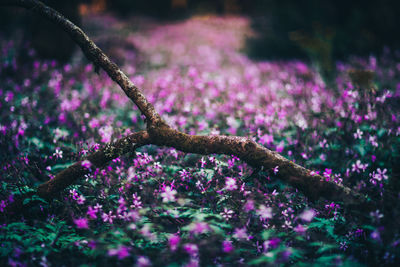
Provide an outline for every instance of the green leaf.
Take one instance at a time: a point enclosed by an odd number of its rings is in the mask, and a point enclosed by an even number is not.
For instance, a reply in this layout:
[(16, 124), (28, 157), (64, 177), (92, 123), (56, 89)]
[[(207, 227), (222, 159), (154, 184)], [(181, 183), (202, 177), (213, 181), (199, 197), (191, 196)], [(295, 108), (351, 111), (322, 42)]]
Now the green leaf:
[(75, 163), (71, 162), (66, 162), (68, 163), (57, 164), (53, 166), (52, 167), (52, 171), (55, 172), (55, 173), (65, 169), (69, 167)]
[(28, 138), (28, 143), (32, 143), (34, 145), (39, 149), (43, 149), (44, 148), (44, 144), (43, 141), (42, 141), (36, 137), (31, 137), (33, 138)]

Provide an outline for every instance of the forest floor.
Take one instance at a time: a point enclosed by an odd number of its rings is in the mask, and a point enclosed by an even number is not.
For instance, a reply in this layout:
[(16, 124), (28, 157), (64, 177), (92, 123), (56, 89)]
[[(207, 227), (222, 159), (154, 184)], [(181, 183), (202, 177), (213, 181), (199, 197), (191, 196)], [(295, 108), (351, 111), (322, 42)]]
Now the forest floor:
[[(159, 22), (146, 18), (133, 17), (122, 19), (109, 15), (84, 17), (82, 28), (121, 68), (143, 92), (161, 115), (173, 127), (190, 134), (221, 134), (245, 136), (322, 175), (327, 180), (350, 187), (374, 200), (378, 206), (371, 212), (345, 210), (343, 203), (324, 201), (310, 202), (304, 195), (279, 180), (279, 167), (268, 170), (252, 168), (234, 156), (188, 154), (169, 148), (146, 146), (133, 153), (118, 158), (102, 170), (95, 170), (51, 201), (35, 198), (26, 201), (37, 203), (17, 218), (1, 217), (0, 240), (0, 263), (16, 266), (29, 265), (103, 266), (135, 264), (139, 266), (275, 266), (281, 264), (304, 266), (395, 265), (400, 261), (399, 197), (400, 119), (400, 53), (385, 50), (382, 55), (363, 58), (350, 57), (347, 62), (336, 62), (335, 86), (327, 86), (320, 74), (310, 63), (298, 60), (282, 61), (254, 61), (246, 55), (246, 39), (255, 35), (247, 18), (205, 16), (172, 22)], [(117, 86), (101, 71), (98, 75), (80, 51), (65, 65), (38, 59), (33, 50), (27, 48), (28, 59), (19, 63), (17, 53), (22, 45), (10, 40), (0, 40), (0, 156), (1, 176), (0, 211), (4, 210), (18, 195), (27, 192), (92, 151), (117, 138), (145, 128), (142, 115)]]

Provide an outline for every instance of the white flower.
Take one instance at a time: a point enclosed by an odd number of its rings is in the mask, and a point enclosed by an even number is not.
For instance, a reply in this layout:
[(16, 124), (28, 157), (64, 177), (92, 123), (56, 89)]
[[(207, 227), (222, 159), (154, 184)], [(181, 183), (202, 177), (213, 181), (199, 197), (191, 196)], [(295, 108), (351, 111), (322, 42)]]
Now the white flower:
[(352, 172), (355, 172), (360, 173), (361, 169), (364, 172), (368, 166), (368, 164), (362, 164), (360, 160), (357, 160), (355, 164), (352, 164)]
[(313, 218), (315, 215), (315, 211), (312, 209), (308, 209), (304, 211), (300, 214), (299, 218), (303, 220), (303, 221), (310, 222)]
[(359, 129), (358, 128), (356, 133), (354, 133), (354, 138), (357, 139), (361, 139), (363, 134), (363, 132)]
[(169, 186), (165, 187), (163, 194), (162, 192), (161, 194), (162, 199), (163, 197), (163, 202), (166, 202), (175, 201), (175, 196), (177, 192), (177, 191), (173, 189)]
[(376, 171), (369, 175), (372, 177), (372, 178), (378, 181), (387, 180), (388, 178), (387, 174), (386, 176), (387, 170), (388, 169), (381, 170), (379, 167)]
[(236, 184), (236, 180), (230, 177), (228, 177), (226, 178), (225, 189), (230, 191), (234, 190), (238, 188)]
[(260, 215), (261, 218), (266, 219), (271, 219), (273, 216), (272, 212), (272, 208), (271, 207), (267, 207), (263, 205), (260, 205), (258, 211), (257, 209), (257, 214)]
[(232, 218), (234, 212), (233, 211), (226, 208), (224, 208), (224, 211), (219, 214), (223, 217), (223, 218), (227, 220), (231, 218)]
[(107, 143), (111, 141), (111, 137), (113, 133), (113, 128), (110, 126), (104, 126), (99, 129), (99, 135), (102, 137), (101, 141), (105, 143)]
[(59, 149), (56, 149), (55, 153), (53, 155), (57, 157), (58, 158), (62, 158), (63, 156), (63, 151)]

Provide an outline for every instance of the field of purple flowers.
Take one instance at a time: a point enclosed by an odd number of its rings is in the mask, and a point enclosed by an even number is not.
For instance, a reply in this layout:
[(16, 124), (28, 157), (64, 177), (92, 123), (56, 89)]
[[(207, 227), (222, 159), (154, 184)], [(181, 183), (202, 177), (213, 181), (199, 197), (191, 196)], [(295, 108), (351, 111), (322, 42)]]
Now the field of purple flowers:
[(104, 169), (97, 169), (50, 201), (35, 197), (25, 200), (24, 204), (35, 203), (15, 217), (6, 217), (2, 212), (20, 195), (29, 191), (104, 144), (146, 127), (140, 113), (118, 87), (103, 72), (97, 73), (79, 51), (66, 66), (53, 61), (38, 60), (30, 46), (14, 40), (0, 40), (0, 222), (0, 265), (21, 266), (267, 266), (289, 265), (304, 266), (339, 266), (396, 265), (400, 263), (400, 53), (385, 50), (377, 57), (351, 58), (346, 62), (337, 62), (335, 86), (330, 88), (310, 64), (299, 61), (254, 61), (245, 55), (245, 38), (252, 34), (247, 18), (237, 17), (196, 17), (183, 21), (166, 24), (133, 17), (124, 21), (105, 15), (85, 19), (83, 28), (127, 74), (144, 93), (171, 126), (191, 134), (222, 134), (246, 136), (329, 179), (352, 188), (374, 201), (378, 207), (371, 211), (345, 209), (343, 204), (325, 201), (311, 202), (294, 188), (282, 183), (276, 176), (280, 168), (268, 170), (252, 168), (233, 156), (187, 154), (170, 148), (147, 146), (117, 159)]

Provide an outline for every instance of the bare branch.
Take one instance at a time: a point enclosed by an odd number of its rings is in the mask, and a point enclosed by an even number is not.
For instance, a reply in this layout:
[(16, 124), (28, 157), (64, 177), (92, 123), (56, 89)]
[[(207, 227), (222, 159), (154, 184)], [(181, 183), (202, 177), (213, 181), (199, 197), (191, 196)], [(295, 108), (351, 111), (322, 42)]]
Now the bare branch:
[(323, 177), (317, 174), (314, 174), (309, 170), (287, 159), (279, 154), (264, 147), (245, 137), (215, 135), (207, 136), (189, 135), (178, 131), (167, 126), (161, 127), (149, 127), (149, 133), (152, 138), (152, 143), (156, 145), (173, 147), (179, 150), (190, 153), (207, 154), (218, 154), (235, 155), (245, 162), (254, 167), (263, 167), (267, 170), (279, 166), (279, 177), (289, 184), (303, 192), (306, 196), (312, 200), (316, 200), (321, 197), (331, 200), (348, 202), (346, 204), (356, 204), (364, 201), (363, 197), (347, 187), (328, 181)]
[(71, 185), (77, 180), (97, 168), (102, 169), (110, 161), (130, 151), (134, 151), (138, 148), (144, 145), (149, 144), (150, 138), (146, 131), (141, 131), (129, 135), (129, 136), (122, 138), (113, 143), (108, 143), (102, 148), (90, 154), (83, 160), (77, 162), (60, 172), (52, 179), (38, 186), (35, 192), (30, 192), (15, 199), (14, 202), (7, 206), (5, 214), (12, 214), (22, 210), (24, 200), (33, 196), (33, 195), (37, 195), (45, 199), (50, 199), (55, 195), (70, 185)]
[[(200, 136), (190, 135), (177, 131), (166, 124), (141, 92), (118, 67), (89, 38), (82, 30), (56, 11), (40, 2), (33, 0), (0, 0), (0, 4), (15, 5), (30, 9), (60, 26), (80, 47), (89, 60), (104, 69), (113, 80), (118, 83), (127, 96), (135, 103), (147, 119), (147, 132), (140, 132), (119, 141), (113, 145), (117, 150), (109, 151), (105, 148), (87, 157), (96, 167), (101, 167), (114, 157), (132, 149), (131, 143), (150, 144), (173, 147), (184, 152), (207, 154), (213, 153), (235, 155), (252, 166), (269, 169), (278, 166), (281, 179), (300, 190), (308, 197), (314, 200), (321, 197), (331, 200), (337, 200), (346, 202), (346, 204), (363, 203), (366, 199), (348, 188), (326, 180), (319, 175), (312, 175), (311, 171), (256, 143), (246, 137), (224, 136)], [(49, 197), (56, 192), (58, 192), (74, 182), (78, 177), (82, 177), (87, 171), (80, 161), (59, 173), (55, 178), (39, 186), (36, 192), (43, 197)]]
[(86, 174), (90, 173), (90, 169), (102, 168), (110, 161), (130, 151), (133, 151), (139, 147), (150, 143), (150, 139), (148, 133), (145, 131), (140, 131), (118, 140), (114, 143), (109, 143), (101, 149), (91, 154), (83, 161), (79, 161), (60, 172), (52, 179), (40, 185), (37, 189), (37, 194), (43, 198), (49, 198), (60, 191), (64, 189)]

